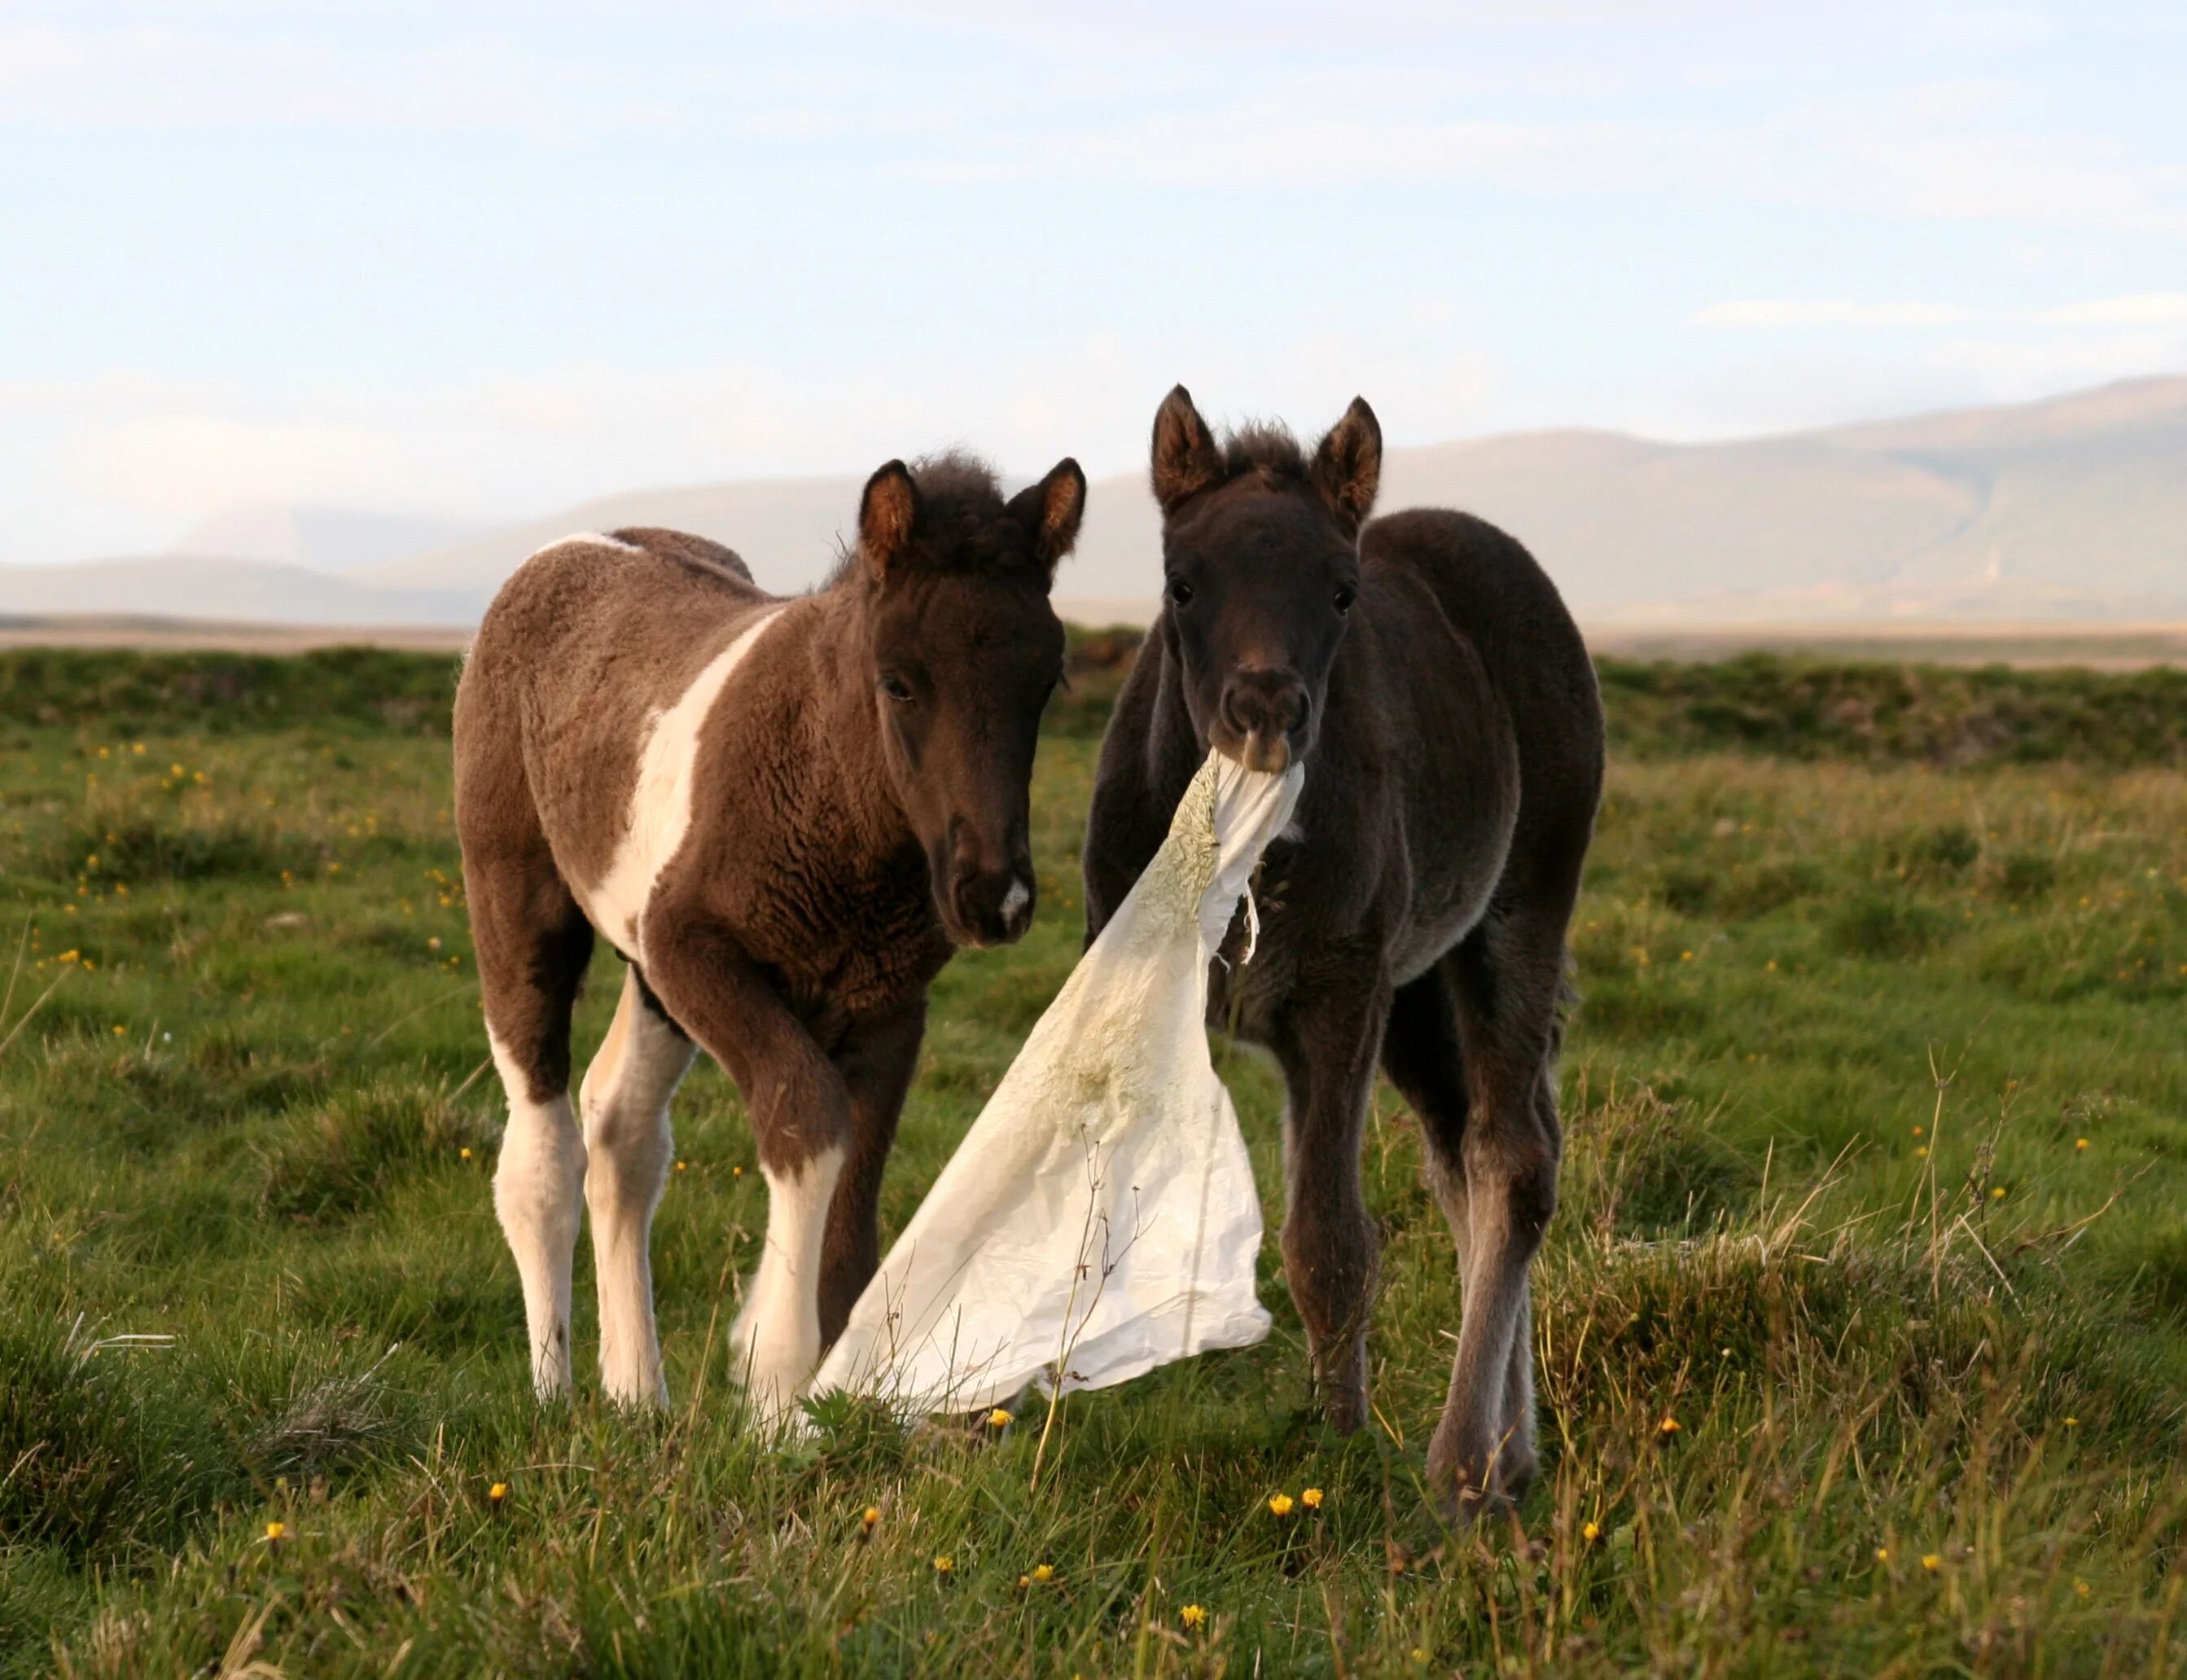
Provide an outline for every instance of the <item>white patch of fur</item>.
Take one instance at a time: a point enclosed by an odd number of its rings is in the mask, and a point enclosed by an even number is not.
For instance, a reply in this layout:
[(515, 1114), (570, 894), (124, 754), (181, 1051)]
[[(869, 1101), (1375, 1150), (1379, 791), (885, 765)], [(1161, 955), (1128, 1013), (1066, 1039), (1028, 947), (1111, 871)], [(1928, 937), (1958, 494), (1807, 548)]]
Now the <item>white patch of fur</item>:
[(584, 531), (567, 535), (543, 546), (530, 557), (536, 559), (555, 549), (571, 545), (598, 546), (633, 553), (644, 552), (639, 546), (605, 533), (593, 531)]
[(586, 893), (588, 912), (593, 924), (625, 952), (643, 962), (643, 916), (659, 876), (681, 847), (691, 825), (694, 773), (700, 732), (736, 669), (784, 610), (779, 606), (768, 609), (745, 626), (671, 706), (649, 718), (644, 738), (638, 779), (622, 837), (606, 874)]
[(493, 1183), (497, 1212), (517, 1264), (525, 1301), (535, 1390), (543, 1399), (565, 1393), (571, 1385), (571, 1262), (582, 1213), (587, 1152), (565, 1093), (543, 1104), (531, 1099), (529, 1076), (501, 1040), (489, 1031), (492, 1054), (509, 1098), (509, 1115)]
[(673, 1146), (668, 1106), (695, 1048), (644, 1003), (635, 971), (627, 971), (621, 1000), (607, 1038), (586, 1075), (580, 1098), (588, 1166), (584, 1190), (590, 1211), (599, 1310), (600, 1364), (604, 1388), (610, 1399), (625, 1405), (665, 1404), (667, 1398), (657, 1338), (649, 1263), (650, 1226), (670, 1170)]
[(1022, 878), (1013, 880), (1001, 903), (1000, 911), (1005, 924), (1014, 923), (1018, 914), (1030, 901), (1032, 896), (1031, 888)]
[(731, 1334), (733, 1350), (742, 1364), (750, 1402), (762, 1420), (776, 1424), (789, 1419), (821, 1356), (818, 1291), (827, 1217), (846, 1153), (841, 1147), (824, 1152), (798, 1171), (779, 1172), (762, 1167), (769, 1189), (768, 1226), (764, 1250)]

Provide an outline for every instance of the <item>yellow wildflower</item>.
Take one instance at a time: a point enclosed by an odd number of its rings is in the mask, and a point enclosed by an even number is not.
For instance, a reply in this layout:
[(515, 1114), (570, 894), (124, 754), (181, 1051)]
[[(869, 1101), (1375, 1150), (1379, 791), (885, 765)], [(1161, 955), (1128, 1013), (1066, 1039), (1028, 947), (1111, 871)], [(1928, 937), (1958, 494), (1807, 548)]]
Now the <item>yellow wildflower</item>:
[(1035, 1566), (1032, 1572), (1032, 1579), (1037, 1583), (1045, 1583), (1052, 1580), (1054, 1573), (1053, 1566), (1046, 1563), (1042, 1563)]
[(1295, 1506), (1293, 1499), (1287, 1494), (1279, 1493), (1271, 1497), (1267, 1503), (1272, 1514), (1279, 1518), (1289, 1515)]
[(1195, 1603), (1184, 1605), (1180, 1611), (1180, 1620), (1186, 1627), (1196, 1629), (1203, 1626), (1206, 1619), (1206, 1612), (1201, 1605)]
[(1310, 1486), (1303, 1490), (1299, 1501), (1309, 1509), (1318, 1509), (1322, 1506), (1324, 1497), (1324, 1491), (1317, 1486)]
[(953, 1570), (953, 1560), (951, 1556), (945, 1554), (936, 1554), (932, 1560), (932, 1568), (938, 1576), (946, 1576)]
[(490, 1486), (487, 1496), (489, 1501), (498, 1504), (505, 1500), (509, 1491), (507, 1485), (498, 1481)]
[(1014, 1421), (1013, 1414), (1006, 1409), (998, 1407), (992, 1409), (987, 1416), (987, 1422), (992, 1427), (998, 1430), (1005, 1427)]
[(1588, 1520), (1583, 1524), (1581, 1532), (1583, 1541), (1591, 1543), (1599, 1539), (1601, 1532), (1599, 1524), (1593, 1520)]
[(1667, 1436), (1680, 1431), (1682, 1426), (1675, 1418), (1667, 1415), (1660, 1422), (1658, 1425), (1659, 1434)]
[(1941, 1569), (1942, 1562), (1942, 1555), (1936, 1554), (1923, 1554), (1920, 1561), (1921, 1566), (1925, 1570), (1934, 1572)]
[(267, 1542), (277, 1543), (285, 1538), (286, 1531), (285, 1524), (278, 1520), (267, 1522), (265, 1528), (265, 1537)]
[(862, 1524), (864, 1530), (870, 1531), (876, 1526), (882, 1514), (879, 1508), (875, 1506), (869, 1506), (864, 1509), (862, 1517)]

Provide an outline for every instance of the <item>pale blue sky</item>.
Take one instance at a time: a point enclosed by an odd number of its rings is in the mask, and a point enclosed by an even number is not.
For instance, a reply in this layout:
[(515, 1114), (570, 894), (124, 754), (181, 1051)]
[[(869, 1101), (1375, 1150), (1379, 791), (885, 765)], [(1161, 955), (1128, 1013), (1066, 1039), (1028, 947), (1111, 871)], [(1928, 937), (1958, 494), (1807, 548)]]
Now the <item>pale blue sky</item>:
[(199, 516), (257, 499), (514, 515), (642, 483), (867, 469), (888, 455), (967, 441), (1020, 472), (1074, 452), (1096, 473), (1137, 464), (1153, 407), (1180, 378), (1217, 413), (1276, 413), (1311, 428), (1363, 391), (1398, 443), (1575, 423), (1697, 437), (2044, 393), (2128, 374), (2187, 370), (2187, 13), (2177, 5), (1327, 4), (919, 5), (0, 3), (0, 559), (48, 560), (161, 547)]

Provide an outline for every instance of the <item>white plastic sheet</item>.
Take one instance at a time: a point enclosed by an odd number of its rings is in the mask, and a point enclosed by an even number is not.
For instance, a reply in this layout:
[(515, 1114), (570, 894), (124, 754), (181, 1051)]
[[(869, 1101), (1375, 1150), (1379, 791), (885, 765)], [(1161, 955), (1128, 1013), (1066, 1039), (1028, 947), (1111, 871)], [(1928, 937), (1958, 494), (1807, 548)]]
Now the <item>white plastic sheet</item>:
[(872, 1394), (907, 1412), (984, 1408), (1018, 1393), (1030, 1382), (1067, 1391), (1111, 1386), (1174, 1359), (1260, 1341), (1271, 1324), (1253, 1286), (1263, 1226), (1249, 1159), (1228, 1094), (1212, 1065), (1205, 1026), (1208, 968), (1263, 849), (1289, 821), (1304, 773), (1259, 774), (1212, 753), (1183, 796), (1165, 844), (1054, 999), (863, 1296), (807, 1391)]

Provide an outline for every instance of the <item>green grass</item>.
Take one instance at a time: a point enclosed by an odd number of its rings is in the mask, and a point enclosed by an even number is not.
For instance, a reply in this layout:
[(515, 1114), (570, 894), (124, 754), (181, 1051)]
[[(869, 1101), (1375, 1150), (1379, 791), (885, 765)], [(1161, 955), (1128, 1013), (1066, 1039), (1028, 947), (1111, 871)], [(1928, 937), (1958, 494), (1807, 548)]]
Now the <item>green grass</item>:
[[(764, 1673), (2173, 1673), (2179, 1662), (2187, 1331), (2187, 791), (2163, 750), (2085, 762), (2007, 746), (1980, 769), (1935, 769), (1920, 738), (1734, 756), (1664, 696), (1689, 682), (1664, 667), (1646, 721), (1612, 682), (1613, 726), (1656, 744), (1617, 760), (1574, 940), (1582, 992), (1565, 1066), (1565, 1199), (1538, 1272), (1543, 1475), (1515, 1529), (1443, 1534), (1418, 1488), (1459, 1307), (1449, 1239), (1421, 1185), (1414, 1125), (1386, 1090), (1368, 1138), (1366, 1179), (1386, 1247), (1373, 1351), (1380, 1430), (1338, 1441), (1318, 1424), (1273, 1243), (1262, 1261), (1271, 1340), (1066, 1403), (1036, 1489), (1036, 1425), (896, 1427), (850, 1407), (798, 1452), (765, 1453), (743, 1435), (721, 1340), (766, 1211), (734, 1089), (702, 1065), (677, 1100), (678, 1168), (656, 1231), (656, 1273), (675, 1410), (659, 1420), (528, 1398), (518, 1289), (488, 1200), (499, 1110), (480, 1030), (436, 722), (374, 705), (372, 664), (267, 671), (257, 712), (160, 711), (184, 665), (82, 662), (42, 698), (0, 706), (0, 1673), (379, 1675)], [(1076, 955), (1077, 850), (1103, 691), (1089, 679), (1043, 750), (1035, 802), (1042, 910), (1022, 946), (960, 958), (944, 975), (883, 1209), (900, 1228)], [(1280, 1215), (1275, 1084), (1257, 1058), (1223, 1051), (1273, 1221)], [(616, 992), (604, 958), (581, 1017), (581, 1051), (598, 1042)], [(446, 692), (430, 660), (390, 693)], [(1279, 1520), (1268, 1497), (1324, 1491)]]

